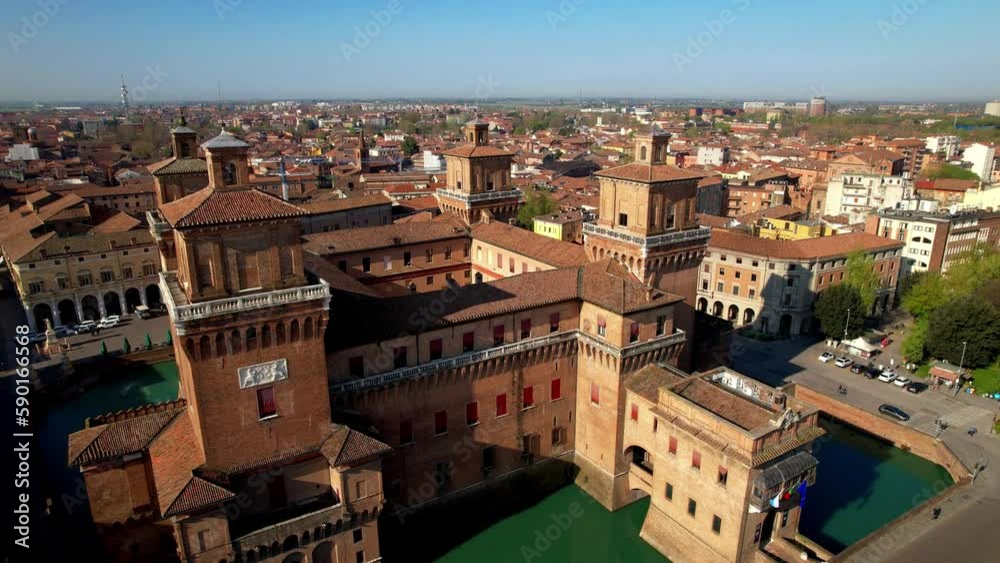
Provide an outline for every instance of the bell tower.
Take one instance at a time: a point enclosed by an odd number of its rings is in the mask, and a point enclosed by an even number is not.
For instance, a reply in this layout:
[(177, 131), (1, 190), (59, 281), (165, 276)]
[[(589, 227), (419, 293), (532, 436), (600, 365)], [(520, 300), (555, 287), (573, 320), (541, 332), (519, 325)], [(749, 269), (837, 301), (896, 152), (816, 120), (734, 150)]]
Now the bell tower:
[(437, 197), (442, 211), (456, 214), (469, 225), (478, 222), (485, 210), (503, 222), (516, 216), (521, 202), (521, 191), (511, 185), (511, 166), (514, 154), (489, 144), (489, 123), (478, 118), (467, 123), (463, 129), (465, 144), (442, 152), (447, 162), (447, 187), (438, 190)]
[(201, 145), (206, 155), (209, 179), (209, 186), (213, 188), (224, 188), (230, 186), (249, 186), (249, 168), (247, 158), (249, 145), (231, 134), (223, 130), (219, 135)]
[(366, 174), (371, 171), (369, 150), (364, 133), (363, 125), (359, 125), (359, 131), (357, 145), (354, 150), (354, 157), (355, 165), (360, 169), (362, 173)]
[(182, 114), (177, 127), (174, 128), (170, 131), (173, 156), (178, 159), (197, 157), (197, 133), (192, 129), (187, 126), (186, 119)]

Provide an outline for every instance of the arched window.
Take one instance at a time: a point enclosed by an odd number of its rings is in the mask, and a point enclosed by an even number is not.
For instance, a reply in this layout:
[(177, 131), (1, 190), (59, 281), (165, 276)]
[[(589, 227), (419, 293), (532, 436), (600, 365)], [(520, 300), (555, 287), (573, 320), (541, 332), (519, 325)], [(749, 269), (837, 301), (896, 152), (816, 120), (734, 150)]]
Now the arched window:
[(272, 345), (271, 338), (271, 330), (269, 325), (266, 324), (262, 326), (261, 333), (261, 348), (264, 349), (268, 348)]
[(646, 146), (642, 146), (640, 150), (640, 161), (644, 161), (643, 162), (647, 160), (647, 148)]
[(313, 325), (313, 321), (312, 317), (307, 317), (304, 324), (304, 337), (307, 339), (312, 339), (314, 330)]
[(296, 319), (292, 319), (290, 327), (290, 337), (289, 335), (290, 342), (295, 342), (299, 340), (300, 334), (299, 321)]
[(242, 353), (242, 345), (241, 336), (239, 331), (240, 330), (236, 329), (231, 332), (231, 347), (232, 353), (237, 354)]
[(257, 333), (255, 327), (251, 326), (246, 329), (246, 351), (253, 351), (257, 349)]
[(215, 357), (221, 357), (225, 355), (227, 351), (227, 348), (224, 334), (218, 333), (215, 339)]
[(286, 340), (285, 326), (284, 322), (279, 322), (276, 327), (276, 344), (281, 345), (285, 344)]
[(203, 335), (200, 340), (200, 355), (202, 360), (208, 359), (212, 357), (211, 346), (211, 342), (209, 336)]

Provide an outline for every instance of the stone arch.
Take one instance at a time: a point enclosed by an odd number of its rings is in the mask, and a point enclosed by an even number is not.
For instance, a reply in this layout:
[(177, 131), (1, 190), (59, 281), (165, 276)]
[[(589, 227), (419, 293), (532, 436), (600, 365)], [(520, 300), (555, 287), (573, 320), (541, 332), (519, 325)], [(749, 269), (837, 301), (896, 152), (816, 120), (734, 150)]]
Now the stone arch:
[(215, 340), (215, 357), (221, 357), (225, 355), (227, 350), (225, 335), (221, 332), (216, 335)]
[(303, 532), (303, 533), (301, 541), (301, 545), (304, 546), (309, 544), (311, 540), (311, 534), (309, 530), (307, 530)]
[(698, 299), (697, 306), (697, 310), (701, 312), (707, 312), (708, 308), (708, 300), (703, 297)]
[(298, 319), (293, 319), (290, 324), (289, 342), (294, 342), (298, 341), (300, 337), (300, 324)]
[(118, 293), (114, 291), (109, 291), (104, 294), (103, 298), (105, 307), (105, 311), (107, 315), (121, 315), (123, 312), (120, 298)]
[(724, 307), (722, 302), (716, 301), (713, 305), (712, 311), (712, 315), (718, 317), (722, 317), (723, 313), (723, 309)]
[(211, 344), (210, 339), (208, 335), (202, 335), (199, 342), (199, 347), (200, 359), (204, 360), (208, 359), (212, 357)]
[(299, 547), (299, 537), (293, 534), (285, 538), (282, 544), (282, 548), (283, 552), (287, 552)]
[(71, 324), (78, 324), (79, 320), (75, 303), (70, 299), (65, 299), (60, 301), (57, 307), (61, 321), (64, 325)]
[(282, 563), (305, 563), (306, 559), (305, 555), (300, 552), (296, 552), (288, 555), (282, 560)]
[(85, 320), (98, 320), (100, 317), (100, 307), (97, 298), (93, 295), (87, 295), (82, 298), (81, 303), (81, 308)]
[(185, 349), (189, 357), (193, 359), (196, 357), (195, 353), (196, 345), (194, 339), (189, 337), (185, 339)]
[(333, 563), (333, 557), (334, 547), (332, 542), (326, 541), (318, 544), (313, 548), (311, 556), (311, 563)]
[(140, 291), (136, 288), (128, 288), (124, 293), (126, 313), (132, 313), (138, 307), (142, 305), (142, 297)]
[(54, 325), (54, 319), (52, 309), (50, 305), (46, 303), (41, 303), (34, 306), (32, 310), (36, 331), (41, 332), (47, 330), (46, 320)]
[[(334, 526), (330, 523), (325, 523), (324, 526), (324, 534), (323, 532), (324, 537), (329, 538), (334, 532)], [(338, 519), (336, 523), (336, 531), (338, 532), (342, 530), (343, 524), (342, 520)]]
[(746, 325), (752, 324), (754, 320), (755, 314), (754, 310), (752, 308), (748, 308), (744, 310), (743, 320), (743, 324)]
[(737, 305), (733, 304), (728, 309), (728, 313), (727, 320), (728, 320), (734, 323), (738, 322), (739, 314), (739, 309)]
[(246, 349), (248, 352), (256, 350), (258, 346), (257, 329), (253, 326), (248, 326), (245, 332)]
[(239, 329), (234, 329), (230, 335), (230, 339), (231, 349), (233, 354), (238, 354), (242, 352), (242, 344), (241, 335)]
[(282, 345), (286, 343), (286, 336), (285, 325), (284, 321), (279, 321), (276, 326), (276, 345)]
[(272, 345), (271, 338), (272, 337), (271, 332), (270, 325), (264, 324), (261, 328), (261, 348), (264, 349), (268, 348)]
[(313, 338), (314, 334), (314, 323), (313, 318), (310, 316), (306, 318), (304, 324), (304, 338), (309, 339)]
[(162, 305), (162, 300), (159, 286), (155, 284), (150, 284), (145, 289), (147, 306), (151, 309), (159, 309)]
[(255, 563), (257, 560), (257, 551), (256, 551), (252, 549), (246, 553), (246, 562), (249, 563)]

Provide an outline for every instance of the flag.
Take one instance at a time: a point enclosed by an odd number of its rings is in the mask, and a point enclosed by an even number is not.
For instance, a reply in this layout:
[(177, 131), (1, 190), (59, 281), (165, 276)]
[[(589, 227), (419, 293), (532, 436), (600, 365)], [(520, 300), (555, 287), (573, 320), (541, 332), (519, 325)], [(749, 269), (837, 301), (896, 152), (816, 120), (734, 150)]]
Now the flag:
[(799, 486), (798, 491), (800, 495), (800, 501), (799, 506), (804, 507), (805, 502), (806, 498), (807, 484), (804, 479)]
[(770, 505), (775, 508), (779, 508), (780, 498), (781, 500), (781, 495), (780, 493), (774, 497), (770, 502)]

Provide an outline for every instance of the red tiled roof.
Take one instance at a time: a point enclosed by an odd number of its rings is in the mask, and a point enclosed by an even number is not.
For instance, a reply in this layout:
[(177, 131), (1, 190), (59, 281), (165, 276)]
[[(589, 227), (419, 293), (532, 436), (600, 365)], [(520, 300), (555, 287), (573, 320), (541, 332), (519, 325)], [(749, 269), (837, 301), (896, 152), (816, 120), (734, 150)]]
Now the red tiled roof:
[(389, 452), (392, 448), (386, 444), (374, 438), (345, 426), (338, 425), (331, 436), (323, 443), (321, 450), (332, 467), (347, 465)]
[(698, 377), (693, 377), (675, 385), (670, 389), (676, 394), (708, 410), (714, 414), (736, 424), (745, 430), (751, 430), (766, 424), (775, 413), (742, 397)]
[(905, 243), (866, 233), (853, 233), (799, 240), (775, 240), (756, 237), (722, 229), (713, 229), (709, 244), (710, 248), (729, 250), (753, 255), (784, 259), (800, 259), (804, 260), (836, 256), (844, 256), (854, 250), (875, 251), (902, 248)]
[(68, 455), (69, 465), (73, 466), (93, 463), (143, 451), (162, 430), (185, 409), (176, 408), (130, 418), (79, 431), (70, 436)]
[(705, 175), (689, 171), (670, 165), (649, 165), (642, 163), (632, 163), (596, 172), (594, 176), (612, 178), (640, 182), (661, 182), (685, 180), (701, 178)]
[(230, 499), (235, 498), (235, 494), (224, 488), (197, 476), (192, 476), (190, 480), (173, 500), (163, 514), (164, 518), (188, 512), (223, 502)]
[(487, 223), (478, 223), (472, 227), (472, 238), (488, 243), (554, 267), (576, 266), (586, 264), (588, 260), (584, 246), (536, 234), (530, 231), (495, 221)]
[(304, 237), (303, 249), (323, 256), (421, 243), (434, 241), (468, 237), (467, 227), (456, 217), (448, 215), (434, 221), (402, 223), (358, 229), (345, 229), (323, 233), (315, 233)]
[(514, 156), (514, 153), (500, 148), (489, 145), (478, 145), (469, 144), (442, 151), (442, 155), (469, 158), (488, 157), (509, 156)]
[(232, 188), (220, 189), (208, 187), (162, 206), (161, 212), (166, 220), (175, 228), (204, 226), (260, 220), (292, 218), (308, 215), (306, 211), (275, 196), (253, 188)]
[(380, 205), (384, 205), (391, 206), (392, 200), (381, 194), (371, 194), (352, 197), (320, 200), (316, 201), (312, 201), (302, 204), (301, 207), (311, 215), (316, 215)]

